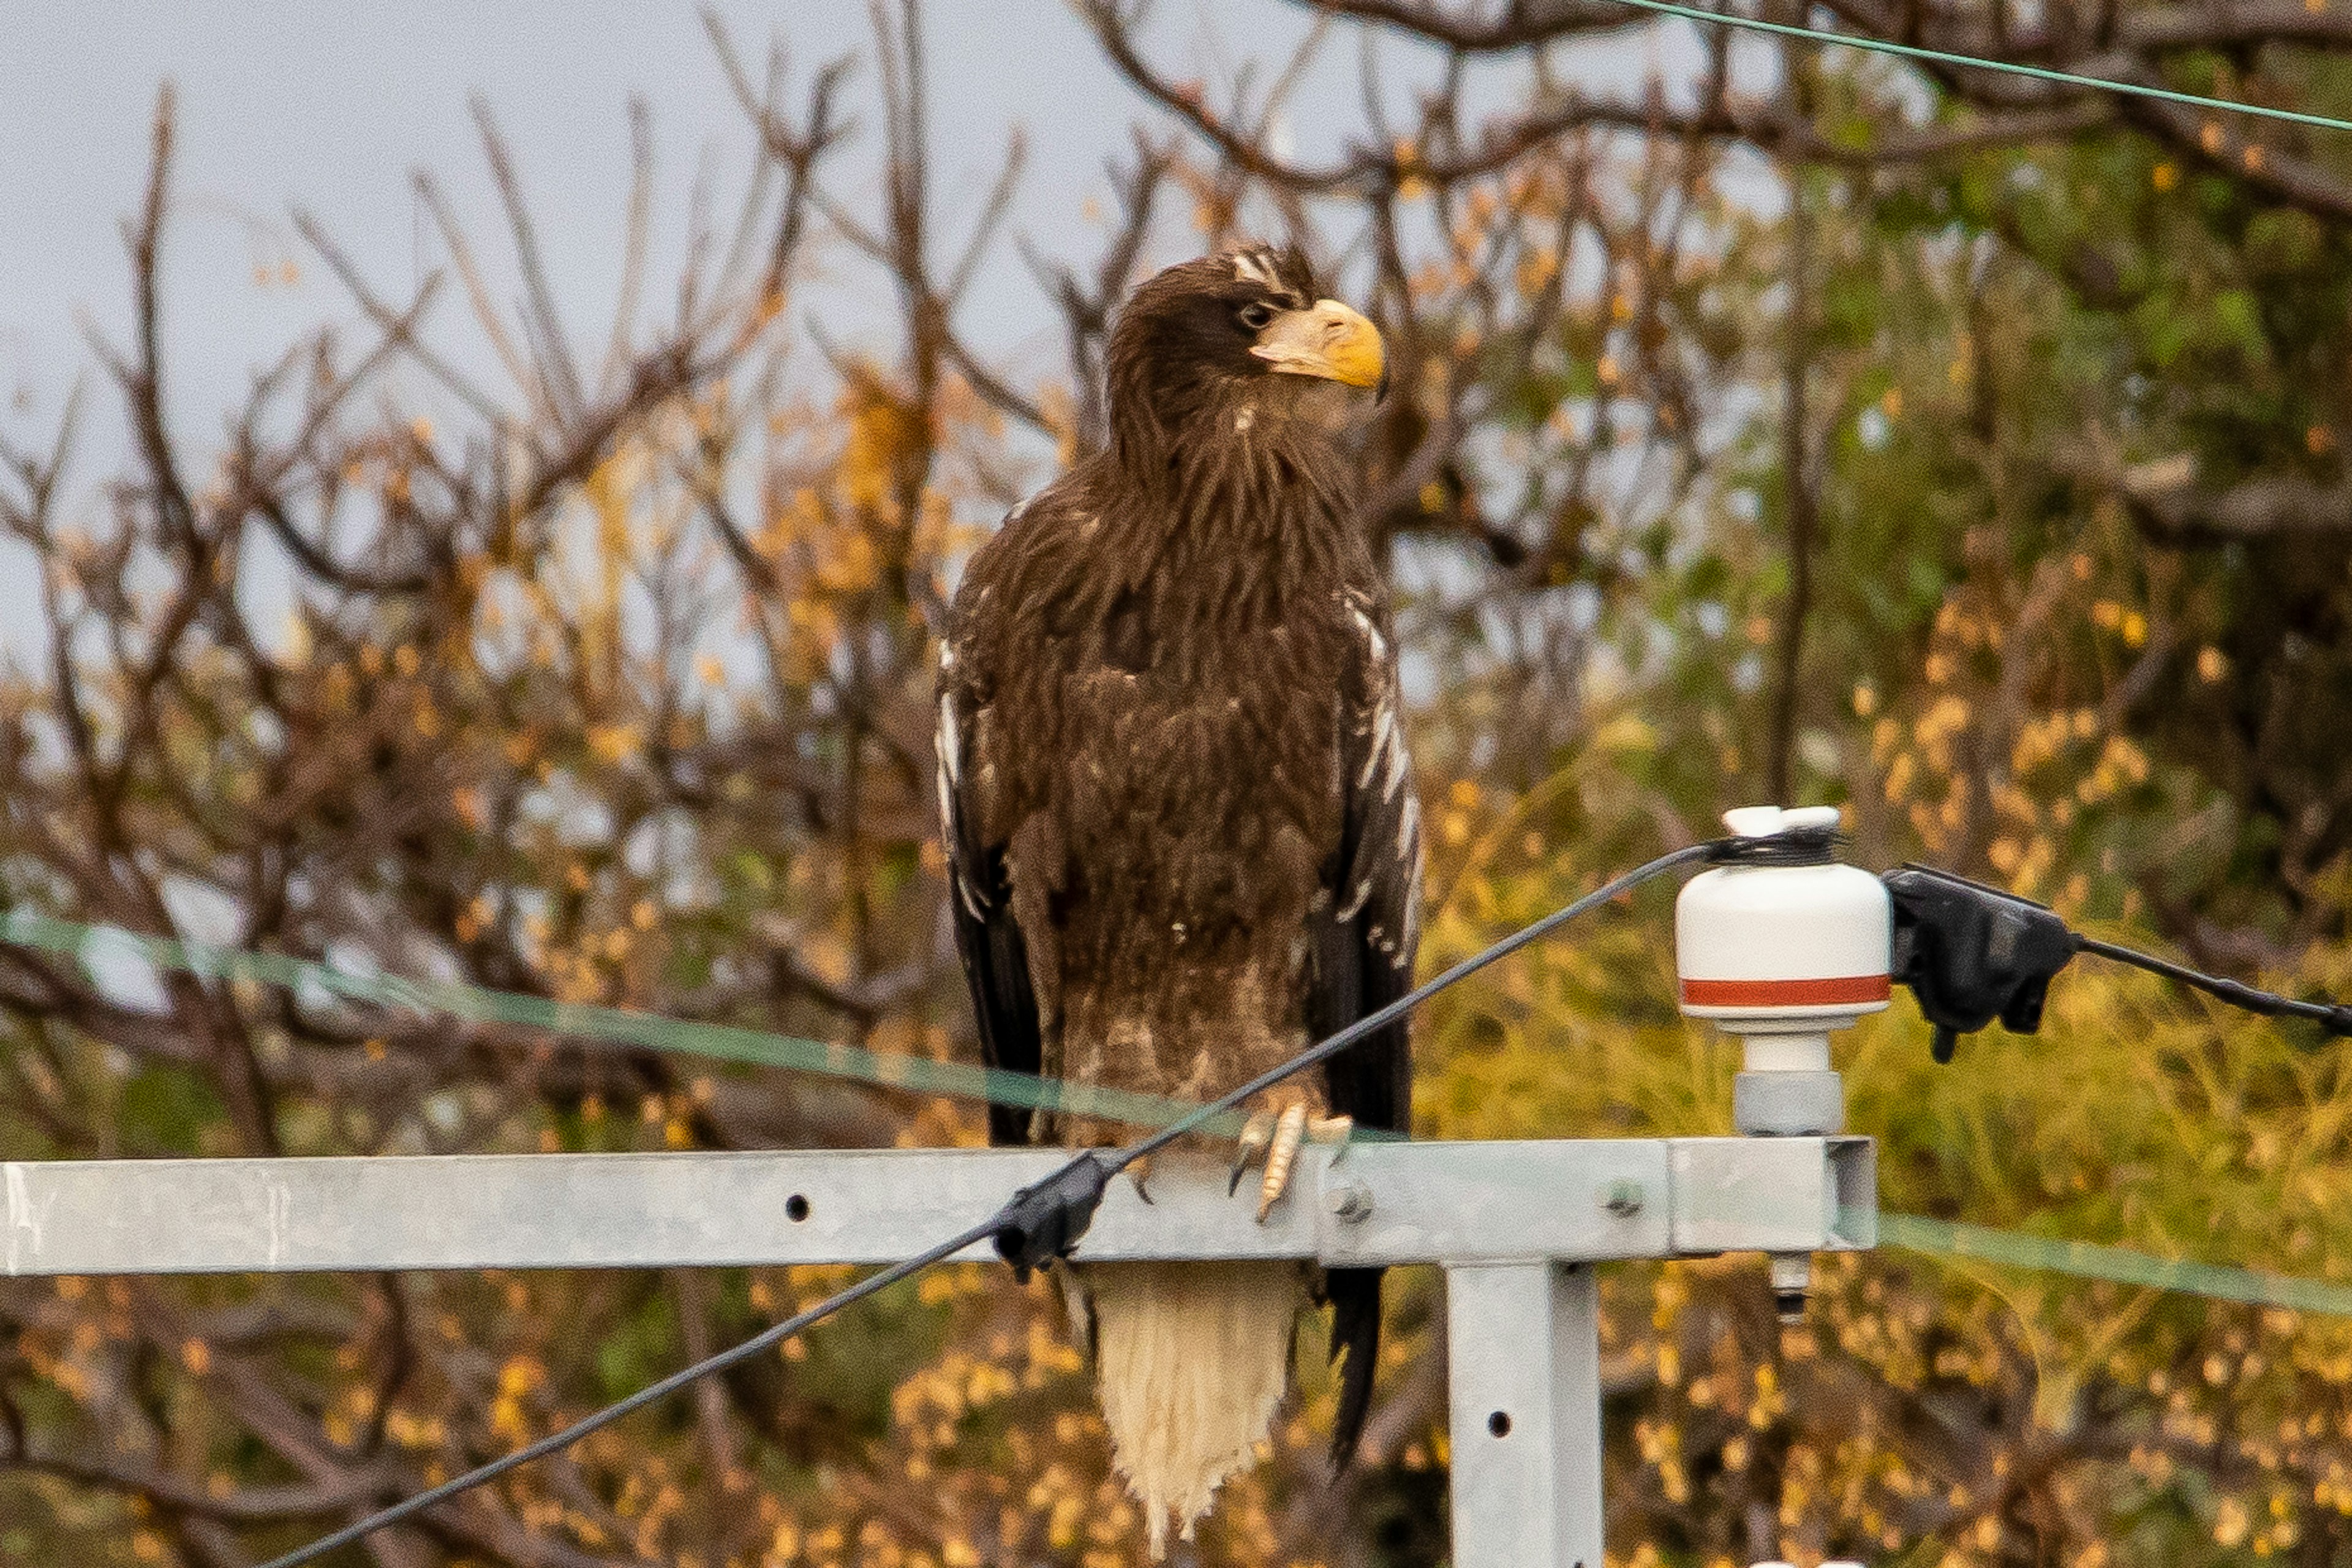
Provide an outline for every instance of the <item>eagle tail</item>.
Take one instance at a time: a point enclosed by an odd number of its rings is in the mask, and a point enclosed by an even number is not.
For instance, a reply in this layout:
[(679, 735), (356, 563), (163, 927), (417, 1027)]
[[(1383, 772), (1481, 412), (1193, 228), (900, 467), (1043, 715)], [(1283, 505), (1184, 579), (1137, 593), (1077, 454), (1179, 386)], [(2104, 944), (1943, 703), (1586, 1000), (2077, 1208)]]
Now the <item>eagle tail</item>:
[(1333, 1268), (1325, 1273), (1325, 1293), (1333, 1309), (1330, 1345), (1332, 1357), (1339, 1369), (1340, 1388), (1329, 1453), (1330, 1471), (1335, 1479), (1345, 1470), (1354, 1455), (1369, 1412), (1377, 1363), (1381, 1324), (1381, 1285), (1384, 1268)]
[(1223, 1481), (1251, 1466), (1286, 1391), (1295, 1320), (1307, 1299), (1304, 1273), (1295, 1267), (1245, 1262), (1092, 1264), (1078, 1270), (1092, 1301), (1099, 1395), (1117, 1468), (1147, 1513), (1152, 1561), (1164, 1557), (1171, 1520), (1188, 1542)]

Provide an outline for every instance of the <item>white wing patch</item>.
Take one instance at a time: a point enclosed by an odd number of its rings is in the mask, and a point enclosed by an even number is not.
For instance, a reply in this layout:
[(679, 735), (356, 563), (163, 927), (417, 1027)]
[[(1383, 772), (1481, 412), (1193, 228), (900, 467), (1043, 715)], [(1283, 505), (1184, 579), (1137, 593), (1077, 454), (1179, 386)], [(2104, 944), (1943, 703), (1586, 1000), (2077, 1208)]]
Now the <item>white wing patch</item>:
[(961, 784), (960, 736), (950, 693), (941, 692), (939, 700), (939, 717), (936, 743), (943, 779), (949, 784)]
[(1381, 769), (1384, 759), (1391, 750), (1402, 751), (1397, 743), (1396, 717), (1393, 709), (1383, 700), (1379, 709), (1372, 746), (1356, 783), (1358, 790), (1367, 789)]
[[(944, 690), (939, 696), (935, 745), (938, 762), (935, 770), (942, 843), (947, 852), (950, 878), (959, 901), (974, 919), (986, 918), (975, 889), (956, 854), (959, 836), (956, 826), (955, 792), (961, 779), (961, 733), (951, 695)], [(943, 643), (940, 660), (942, 671), (952, 668), (954, 658), (952, 647)]]
[[(1400, 931), (1391, 930), (1385, 922), (1376, 921), (1365, 930), (1365, 940), (1396, 969), (1407, 966), (1418, 937), (1420, 913), (1417, 894), (1421, 874), (1420, 802), (1408, 784), (1411, 763), (1400, 721), (1390, 645), (1372, 613), (1372, 601), (1356, 591), (1345, 590), (1340, 598), (1362, 639), (1369, 666), (1366, 678), (1380, 692), (1371, 721), (1370, 742), (1353, 784), (1359, 794), (1369, 792), (1378, 780), (1381, 803), (1395, 811), (1393, 840), (1388, 847), (1398, 862), (1398, 886), (1405, 889)], [(1383, 873), (1367, 868), (1345, 892), (1345, 905), (1336, 912), (1340, 921), (1351, 921), (1363, 914)]]
[(1402, 817), (1397, 848), (1407, 894), (1404, 900), (1403, 929), (1401, 950), (1392, 955), (1400, 965), (1408, 964), (1418, 941), (1421, 909), (1420, 887), (1423, 874), (1423, 858), (1420, 836), (1420, 810), (1418, 795), (1408, 792)]

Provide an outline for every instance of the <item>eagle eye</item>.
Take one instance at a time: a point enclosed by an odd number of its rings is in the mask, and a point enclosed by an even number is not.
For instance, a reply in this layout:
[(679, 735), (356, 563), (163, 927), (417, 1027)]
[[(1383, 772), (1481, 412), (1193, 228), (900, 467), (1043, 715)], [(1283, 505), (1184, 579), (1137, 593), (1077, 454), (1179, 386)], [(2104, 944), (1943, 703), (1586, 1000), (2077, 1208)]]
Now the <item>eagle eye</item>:
[(1275, 313), (1271, 307), (1261, 301), (1253, 301), (1241, 307), (1237, 313), (1237, 319), (1242, 326), (1254, 332), (1261, 331), (1272, 321)]

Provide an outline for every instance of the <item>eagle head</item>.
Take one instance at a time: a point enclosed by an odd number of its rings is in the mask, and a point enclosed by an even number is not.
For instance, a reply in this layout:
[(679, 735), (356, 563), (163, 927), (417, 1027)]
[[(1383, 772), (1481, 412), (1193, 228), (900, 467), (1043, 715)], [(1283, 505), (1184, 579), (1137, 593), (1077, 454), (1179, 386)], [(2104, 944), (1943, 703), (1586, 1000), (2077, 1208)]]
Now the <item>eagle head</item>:
[(1137, 288), (1114, 323), (1108, 352), (1110, 412), (1115, 439), (1155, 451), (1185, 432), (1212, 426), (1245, 429), (1258, 415), (1276, 420), (1311, 409), (1326, 418), (1333, 394), (1345, 397), (1348, 389), (1385, 389), (1385, 354), (1379, 331), (1362, 314), (1339, 300), (1323, 297), (1306, 256), (1296, 247), (1255, 246), (1223, 251), (1169, 268)]

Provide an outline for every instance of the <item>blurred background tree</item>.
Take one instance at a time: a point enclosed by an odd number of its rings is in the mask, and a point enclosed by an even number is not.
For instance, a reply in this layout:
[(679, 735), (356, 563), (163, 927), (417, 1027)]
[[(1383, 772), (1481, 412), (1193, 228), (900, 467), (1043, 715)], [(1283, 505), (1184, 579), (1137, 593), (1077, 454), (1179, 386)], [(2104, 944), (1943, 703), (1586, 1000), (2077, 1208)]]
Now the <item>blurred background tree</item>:
[[(1151, 268), (1245, 233), (1304, 243), (1389, 333), (1398, 389), (1363, 440), (1369, 514), (1401, 589), (1433, 839), (1431, 959), (1454, 957), (1748, 799), (1838, 800), (1870, 865), (1916, 855), (2053, 901), (2070, 917), (2289, 988), (2352, 994), (2352, 484), (2344, 474), (2352, 136), (1655, 23), (1609, 1), (1322, 0), (1299, 50), (1203, 83), (1163, 67), (1127, 7), (1081, 0), (1096, 45), (1137, 92), (1139, 125), (1089, 256), (1030, 257), (1065, 367), (993, 362), (965, 332), (974, 270), (1002, 246), (1021, 145), (970, 227), (940, 232), (920, 16), (879, 5), (865, 58), (796, 74), (710, 34), (762, 155), (736, 211), (697, 228), (680, 276), (647, 277), (651, 145), (640, 128), (621, 294), (599, 342), (566, 330), (512, 154), (481, 116), (522, 298), (509, 309), (436, 185), (421, 190), (449, 263), (408, 299), (383, 296), (316, 223), (302, 232), (363, 320), (268, 366), (215, 444), (187, 445), (165, 416), (158, 314), (173, 198), (172, 95), (159, 101), (151, 187), (129, 230), (136, 331), (100, 354), (133, 438), (119, 473), (74, 468), (76, 417), (0, 453), (0, 524), (38, 561), (41, 625), (12, 627), (0, 693), (0, 900), (73, 919), (947, 1057), (972, 1048), (941, 905), (929, 778), (929, 638), (959, 561), (1009, 505), (1097, 438), (1102, 331), (1123, 290)], [(1830, 1266), (1806, 1326), (1780, 1331), (1752, 1261), (1614, 1269), (1607, 1279), (1612, 1561), (1689, 1565), (1840, 1555), (1916, 1564), (2352, 1563), (2352, 1330), (2337, 1322), (1879, 1253)], [(0, 1559), (27, 1563), (248, 1564), (536, 1435), (827, 1291), (830, 1270), (22, 1282), (0, 1289)], [(1140, 1552), (1053, 1301), (973, 1268), (887, 1296), (733, 1377), (344, 1556), (368, 1563), (1111, 1568)], [(9, 1158), (886, 1144), (978, 1140), (973, 1107), (358, 1008), (334, 1000), (0, 949), (0, 1153)], [(1939, 1070), (1904, 1006), (1855, 1038), (1853, 1124), (1880, 1136), (1889, 1206), (2316, 1276), (2352, 1277), (2341, 1054), (2127, 977), (2072, 972), (2038, 1040), (1979, 1037)], [(1421, 1030), (1421, 1130), (1448, 1138), (1727, 1131), (1731, 1055), (1672, 1012), (1662, 897), (1440, 1003)], [(2331, 4), (1832, 3), (1778, 17), (2322, 113), (2352, 111), (2352, 10)], [(1229, 1492), (1200, 1562), (1368, 1568), (1444, 1557), (1442, 1290), (1408, 1279), (1360, 1472), (1327, 1491), (1313, 1464), (1329, 1391), (1311, 1386), (1268, 1464)], [(1361, 46), (1363, 100), (1328, 160), (1295, 151), (1300, 82)], [(854, 342), (825, 330), (824, 300), (878, 280), (897, 330)], [(503, 378), (483, 385), (428, 345), (425, 321), (467, 313)], [(1372, 37), (1419, 63), (1404, 89), (1382, 80)], [(1578, 69), (1651, 51), (1646, 78)]]

